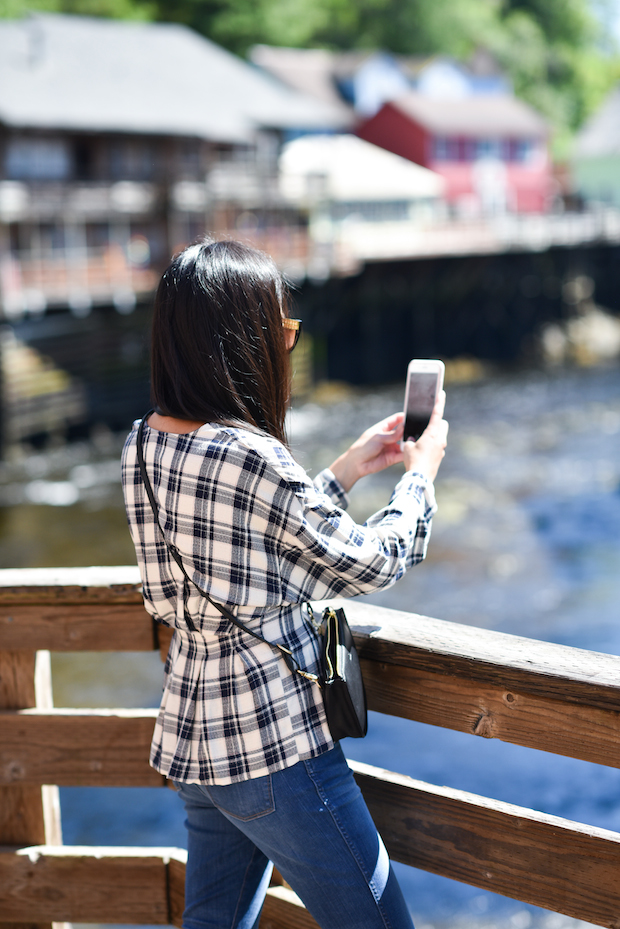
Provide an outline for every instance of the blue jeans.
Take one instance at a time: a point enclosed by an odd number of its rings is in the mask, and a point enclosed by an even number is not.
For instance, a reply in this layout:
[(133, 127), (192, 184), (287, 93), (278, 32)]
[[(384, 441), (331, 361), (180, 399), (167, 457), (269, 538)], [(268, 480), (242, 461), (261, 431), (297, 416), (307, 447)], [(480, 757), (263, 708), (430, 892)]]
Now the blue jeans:
[(230, 785), (175, 784), (187, 811), (188, 851), (184, 929), (258, 929), (261, 909), (274, 863), (322, 929), (413, 929), (413, 923), (382, 842), (339, 745), (332, 750), (271, 775)]

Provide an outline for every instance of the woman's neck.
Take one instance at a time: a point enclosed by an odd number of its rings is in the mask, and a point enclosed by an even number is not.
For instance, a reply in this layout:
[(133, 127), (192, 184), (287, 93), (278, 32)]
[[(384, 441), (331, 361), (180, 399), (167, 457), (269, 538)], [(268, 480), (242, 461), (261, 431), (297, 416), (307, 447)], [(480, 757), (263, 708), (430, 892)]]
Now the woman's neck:
[(190, 433), (196, 430), (205, 423), (201, 421), (192, 421), (179, 419), (154, 412), (149, 418), (148, 423), (150, 427), (162, 432), (167, 432), (177, 434), (183, 434)]

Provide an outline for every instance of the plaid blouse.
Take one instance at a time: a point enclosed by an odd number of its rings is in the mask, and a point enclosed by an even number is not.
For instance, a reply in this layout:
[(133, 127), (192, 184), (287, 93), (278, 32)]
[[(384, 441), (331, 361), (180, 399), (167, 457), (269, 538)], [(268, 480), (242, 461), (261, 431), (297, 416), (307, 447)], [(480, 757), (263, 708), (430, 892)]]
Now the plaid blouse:
[[(159, 507), (159, 521), (169, 543), (176, 547), (193, 582), (269, 641), (282, 643), (292, 650), (302, 669), (318, 673), (317, 637), (307, 615), (307, 601), (349, 597), (390, 586), (425, 555), (435, 505), (432, 485), (422, 476), (409, 471), (401, 478), (388, 505), (360, 526), (346, 514), (347, 496), (330, 470), (323, 471), (313, 483), (278, 440), (245, 429), (206, 424), (192, 433), (179, 435), (144, 427), (144, 458)], [(269, 774), (328, 750), (333, 744), (325, 718), (320, 687), (289, 671), (279, 652), (232, 625), (184, 577), (163, 543), (142, 483), (136, 453), (137, 421), (123, 449), (122, 472), (127, 516), (141, 574), (146, 609), (155, 619), (175, 629), (165, 668), (163, 696), (152, 745), (150, 764), (164, 775), (183, 782), (225, 784)]]

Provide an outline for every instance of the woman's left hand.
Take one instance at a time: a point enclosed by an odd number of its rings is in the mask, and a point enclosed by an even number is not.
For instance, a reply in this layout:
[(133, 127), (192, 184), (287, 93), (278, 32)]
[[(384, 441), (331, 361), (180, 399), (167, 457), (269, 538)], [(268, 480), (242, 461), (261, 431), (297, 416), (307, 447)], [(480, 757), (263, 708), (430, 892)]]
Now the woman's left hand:
[(403, 453), (400, 445), (403, 436), (404, 414), (399, 412), (370, 427), (329, 467), (347, 493), (360, 478), (369, 474), (375, 473), (403, 460)]

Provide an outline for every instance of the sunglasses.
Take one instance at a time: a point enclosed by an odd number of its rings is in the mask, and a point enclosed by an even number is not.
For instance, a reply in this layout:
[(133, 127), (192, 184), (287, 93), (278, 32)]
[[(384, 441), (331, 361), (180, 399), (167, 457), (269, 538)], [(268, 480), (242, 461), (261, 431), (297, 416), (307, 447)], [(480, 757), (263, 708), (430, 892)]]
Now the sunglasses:
[(288, 352), (292, 352), (297, 344), (301, 333), (302, 323), (301, 319), (282, 317), (282, 326), (288, 330), (295, 331), (294, 340)]

